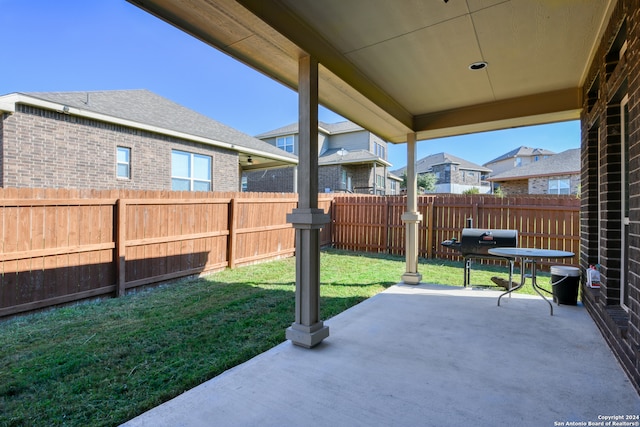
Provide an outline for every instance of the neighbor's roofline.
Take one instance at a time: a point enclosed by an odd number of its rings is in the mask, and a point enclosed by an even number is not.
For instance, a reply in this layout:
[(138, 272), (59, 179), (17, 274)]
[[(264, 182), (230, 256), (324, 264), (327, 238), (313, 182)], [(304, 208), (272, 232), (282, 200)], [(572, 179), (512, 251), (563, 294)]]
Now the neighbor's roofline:
[(156, 133), (227, 149), (248, 154), (257, 155), (275, 160), (284, 161), (293, 164), (297, 164), (299, 160), (288, 157), (277, 155), (209, 138), (202, 137), (147, 124), (81, 109), (45, 100), (21, 93), (12, 93), (0, 97), (0, 112), (15, 113), (17, 104), (28, 105), (45, 109), (56, 111), (60, 113), (78, 116)]
[(509, 181), (526, 180), (534, 178), (547, 177), (559, 176), (574, 175), (578, 175), (582, 172), (579, 170), (575, 171), (566, 171), (551, 173), (536, 174), (522, 175), (503, 177), (501, 178), (498, 174), (494, 177), (489, 177), (485, 180), (494, 182)]
[[(349, 120), (345, 120), (337, 123), (330, 123), (319, 121), (318, 124), (318, 131), (330, 136), (341, 134), (366, 131), (376, 136), (386, 142), (389, 142), (375, 134)], [(265, 132), (255, 135), (255, 138), (262, 139), (275, 138), (273, 137), (286, 136), (299, 135), (299, 124), (295, 122), (270, 131)], [(329, 128), (345, 122), (350, 122), (353, 126), (349, 128), (341, 130), (330, 130)], [(293, 126), (296, 128), (289, 128)]]
[(319, 160), (319, 166), (326, 166), (342, 164), (357, 164), (372, 163), (381, 164), (382, 166), (389, 167), (393, 165), (385, 160), (381, 158), (377, 157), (372, 157), (370, 158), (360, 159), (340, 160), (332, 161), (334, 160), (327, 161)]

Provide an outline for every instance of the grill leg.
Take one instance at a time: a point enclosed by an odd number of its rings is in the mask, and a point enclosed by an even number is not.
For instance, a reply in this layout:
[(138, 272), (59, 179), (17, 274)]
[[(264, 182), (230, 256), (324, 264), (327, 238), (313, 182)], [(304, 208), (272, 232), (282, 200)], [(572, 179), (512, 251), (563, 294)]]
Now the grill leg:
[(465, 258), (464, 275), (464, 288), (465, 286), (466, 288), (470, 281), (470, 277), (471, 259), (469, 258)]

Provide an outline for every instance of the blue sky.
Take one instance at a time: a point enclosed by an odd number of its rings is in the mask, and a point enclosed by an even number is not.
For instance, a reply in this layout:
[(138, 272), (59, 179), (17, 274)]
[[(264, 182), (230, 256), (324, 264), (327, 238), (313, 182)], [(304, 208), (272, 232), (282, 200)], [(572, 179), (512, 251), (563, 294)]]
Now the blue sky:
[[(297, 121), (297, 93), (122, 0), (0, 0), (0, 34), (2, 42), (2, 58), (0, 62), (0, 95), (15, 92), (106, 90), (123, 89), (146, 89), (253, 136)], [(580, 145), (580, 122), (574, 121), (549, 125), (514, 129), (418, 142), (418, 158), (435, 153), (446, 152), (481, 165), (521, 145), (560, 152)], [(389, 147), (389, 160), (395, 169), (406, 165), (406, 148), (403, 143)], [(332, 123), (345, 119), (321, 107), (319, 120)]]

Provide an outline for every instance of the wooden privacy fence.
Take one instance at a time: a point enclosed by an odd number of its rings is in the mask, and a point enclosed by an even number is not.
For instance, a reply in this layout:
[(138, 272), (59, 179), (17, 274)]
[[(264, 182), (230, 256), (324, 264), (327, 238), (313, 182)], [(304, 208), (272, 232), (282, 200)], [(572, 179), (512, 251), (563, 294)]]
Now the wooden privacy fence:
[[(295, 230), (286, 221), (286, 214), (297, 206), (297, 194), (149, 192), (10, 189), (0, 189), (0, 317), (87, 298), (124, 293), (127, 289), (186, 276), (200, 274), (224, 268), (292, 255), (295, 250)], [(331, 231), (329, 225), (321, 231), (321, 244), (330, 244)], [(331, 198), (320, 197), (319, 206), (329, 213)]]
[[(542, 269), (557, 263), (579, 265), (580, 235), (580, 200), (570, 196), (515, 196), (502, 198), (490, 195), (463, 195), (439, 194), (418, 196), (418, 209), (424, 218), (419, 227), (419, 255), (426, 258), (437, 258), (457, 260), (463, 259), (457, 251), (443, 247), (440, 243), (453, 237), (460, 239), (462, 229), (466, 227), (467, 219), (472, 219), (474, 228), (515, 229), (519, 235), (519, 246), (524, 247), (564, 250), (576, 253), (573, 258), (562, 260), (541, 260)], [(406, 210), (406, 198), (402, 196), (365, 196), (336, 195), (333, 200), (332, 211), (333, 232), (332, 241), (335, 247), (348, 250), (389, 253), (403, 255), (405, 243), (405, 227), (400, 217)]]
[[(295, 250), (295, 230), (286, 221), (286, 215), (297, 206), (297, 195), (265, 193), (221, 193), (0, 189), (0, 317), (93, 297), (124, 294), (127, 289), (186, 276), (200, 274), (225, 268), (293, 255)], [(419, 228), (419, 254), (428, 258), (460, 259), (459, 254), (440, 245), (440, 241), (459, 236), (469, 217), (476, 228), (517, 228), (521, 246), (573, 251), (577, 256), (564, 262), (577, 266), (579, 258), (579, 200), (571, 197), (548, 197), (523, 196), (507, 198), (484, 196), (429, 195), (418, 197), (418, 207), (424, 218)], [(405, 228), (401, 218), (406, 209), (406, 197), (320, 195), (319, 206), (331, 215), (332, 222), (321, 230), (321, 244), (349, 250), (404, 254)]]

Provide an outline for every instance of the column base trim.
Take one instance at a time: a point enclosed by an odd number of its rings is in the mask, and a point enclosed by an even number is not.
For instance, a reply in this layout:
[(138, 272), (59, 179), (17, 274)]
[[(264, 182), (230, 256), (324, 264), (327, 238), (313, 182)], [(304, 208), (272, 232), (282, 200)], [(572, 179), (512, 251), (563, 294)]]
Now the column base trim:
[(410, 285), (418, 285), (421, 281), (423, 276), (419, 273), (415, 273), (407, 272), (402, 275), (402, 279), (403, 283)]
[(311, 348), (317, 345), (329, 336), (329, 327), (322, 324), (322, 321), (310, 328), (300, 324), (294, 323), (290, 327), (286, 329), (286, 339), (290, 340), (295, 345), (307, 348)]

